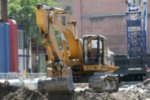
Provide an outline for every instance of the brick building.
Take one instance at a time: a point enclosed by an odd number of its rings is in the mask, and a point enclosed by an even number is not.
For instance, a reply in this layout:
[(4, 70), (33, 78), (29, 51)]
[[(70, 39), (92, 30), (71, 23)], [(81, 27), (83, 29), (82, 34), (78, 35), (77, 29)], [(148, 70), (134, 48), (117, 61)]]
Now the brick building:
[[(127, 40), (126, 31), (126, 18), (125, 13), (127, 10), (126, 0), (73, 0), (73, 14), (77, 21), (77, 26), (80, 36), (87, 34), (100, 34), (105, 36), (108, 40), (108, 44), (111, 50), (117, 54), (127, 54), (127, 43), (126, 38)], [(150, 29), (148, 28), (147, 29), (147, 33), (148, 43), (149, 45), (150, 43)], [(150, 27), (150, 18), (148, 15), (148, 27)], [(148, 13), (150, 10), (150, 4), (148, 0)], [(148, 45), (148, 52), (150, 52), (150, 46)]]
[[(80, 35), (81, 38), (83, 36), (81, 35), (93, 34), (97, 34), (104, 35), (108, 40), (108, 45), (111, 50), (117, 54), (127, 54), (127, 48), (126, 23), (126, 17), (125, 13), (127, 10), (126, 0), (54, 0), (57, 1), (62, 2), (62, 4), (63, 8), (70, 7), (73, 14), (76, 19), (77, 23), (77, 28), (78, 32)], [(150, 43), (150, 29), (148, 28), (147, 29), (147, 33), (148, 43), (149, 45)], [(148, 17), (148, 27), (150, 27), (150, 16), (149, 16)], [(150, 4), (148, 0), (148, 11), (149, 13), (150, 9)], [(148, 45), (148, 53), (150, 53), (150, 46)], [(148, 13), (148, 15), (150, 14)]]

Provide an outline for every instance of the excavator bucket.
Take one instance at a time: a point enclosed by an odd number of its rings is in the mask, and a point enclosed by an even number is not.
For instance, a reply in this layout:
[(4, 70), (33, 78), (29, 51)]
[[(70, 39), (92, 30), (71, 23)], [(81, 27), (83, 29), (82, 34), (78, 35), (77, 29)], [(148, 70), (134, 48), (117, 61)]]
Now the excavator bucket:
[(38, 89), (40, 90), (44, 90), (48, 92), (49, 93), (66, 93), (64, 94), (68, 93), (72, 93), (74, 89), (73, 87), (73, 83), (72, 72), (70, 68), (69, 71), (69, 72), (67, 76), (65, 77), (52, 77), (44, 79), (39, 80), (38, 83)]

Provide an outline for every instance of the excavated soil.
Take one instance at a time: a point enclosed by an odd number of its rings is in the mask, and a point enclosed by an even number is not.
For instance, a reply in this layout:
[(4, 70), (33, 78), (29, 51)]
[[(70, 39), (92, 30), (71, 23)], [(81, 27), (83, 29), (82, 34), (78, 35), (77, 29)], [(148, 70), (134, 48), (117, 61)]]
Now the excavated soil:
[(19, 89), (19, 87), (16, 87), (4, 84), (0, 83), (0, 100), (2, 100), (2, 98), (3, 98), (10, 93), (13, 93)]
[(72, 100), (116, 100), (110, 95), (112, 94), (106, 93), (97, 93), (93, 91), (89, 90), (84, 90), (86, 91), (77, 92), (75, 93)]
[(116, 93), (112, 93), (111, 95), (113, 95), (116, 100), (150, 100), (150, 79), (149, 79), (145, 81), (144, 82), (132, 87), (130, 87), (124, 90), (125, 91), (120, 91)]
[(9, 84), (4, 84), (0, 83), (0, 100), (47, 100), (46, 95), (42, 95), (40, 92), (36, 91), (32, 91), (28, 89), (25, 87), (20, 87), (22, 88), (14, 86), (10, 86)]
[[(77, 91), (71, 94), (51, 94), (47, 93), (44, 91), (32, 91), (24, 87), (21, 87), (11, 86), (8, 84), (4, 84), (0, 83), (0, 100), (150, 100), (150, 79), (149, 79), (145, 81), (144, 82), (132, 87), (128, 87), (127, 89), (113, 93), (98, 93), (90, 89), (86, 89), (82, 91)], [(87, 86), (88, 85), (81, 84), (81, 87)], [(78, 87), (80, 85), (79, 83)]]
[(113, 93), (99, 93), (89, 90), (89, 89), (82, 91), (74, 93), (73, 100), (150, 100), (150, 79), (149, 79), (145, 81), (144, 82), (139, 84), (135, 86), (128, 87), (127, 89)]

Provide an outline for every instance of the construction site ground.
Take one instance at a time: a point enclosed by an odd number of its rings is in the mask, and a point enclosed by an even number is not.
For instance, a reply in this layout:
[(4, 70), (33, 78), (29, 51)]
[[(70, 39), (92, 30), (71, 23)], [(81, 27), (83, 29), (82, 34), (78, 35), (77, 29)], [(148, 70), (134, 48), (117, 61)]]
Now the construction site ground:
[(12, 86), (8, 84), (0, 83), (0, 100), (150, 100), (150, 79), (147, 80), (143, 82), (131, 82), (123, 83), (120, 87), (118, 92), (109, 93), (103, 92), (104, 93), (99, 93), (88, 88), (88, 84), (86, 83), (82, 83), (74, 84), (75, 90), (75, 92), (71, 94), (57, 94), (47, 93), (44, 91), (33, 90), (29, 90), (28, 88), (21, 86), (23, 87), (20, 87)]

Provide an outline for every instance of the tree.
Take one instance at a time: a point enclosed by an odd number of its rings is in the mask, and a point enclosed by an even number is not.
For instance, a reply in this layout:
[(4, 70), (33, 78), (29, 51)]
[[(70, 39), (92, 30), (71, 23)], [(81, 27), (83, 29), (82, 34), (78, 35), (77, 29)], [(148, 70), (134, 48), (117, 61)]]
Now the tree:
[(8, 0), (8, 15), (10, 19), (15, 19), (17, 21), (18, 25), (22, 26), (24, 30), (26, 36), (30, 38), (33, 37), (37, 37), (37, 36), (39, 37), (40, 35), (38, 30), (37, 29), (35, 14), (36, 4), (39, 3), (44, 3), (42, 4), (57, 6), (61, 4), (57, 4), (52, 0)]
[[(54, 6), (58, 6), (61, 4), (57, 4), (52, 0), (8, 0), (8, 15), (9, 19), (13, 19), (16, 20), (18, 25), (23, 27), (23, 29), (25, 36), (23, 37), (25, 37), (24, 41), (25, 43), (25, 47), (27, 51), (27, 55), (29, 55), (30, 46), (30, 42), (31, 38), (36, 37), (37, 37), (37, 42), (39, 46), (42, 40), (41, 36), (37, 28), (36, 21), (35, 12), (36, 8), (36, 4), (38, 3), (42, 3), (50, 6), (52, 5)], [(28, 65), (28, 58), (26, 64)]]

